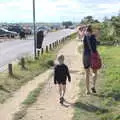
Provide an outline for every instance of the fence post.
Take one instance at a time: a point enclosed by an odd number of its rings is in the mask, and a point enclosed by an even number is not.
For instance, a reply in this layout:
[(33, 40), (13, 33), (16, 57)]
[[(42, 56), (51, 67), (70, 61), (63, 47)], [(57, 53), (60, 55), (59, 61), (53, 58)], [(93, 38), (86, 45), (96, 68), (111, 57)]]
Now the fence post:
[(57, 40), (55, 43), (55, 47), (57, 47)]
[(51, 51), (52, 49), (52, 45), (50, 43), (49, 47)]
[(57, 47), (59, 45), (59, 41), (57, 39)]
[(41, 50), (41, 56), (44, 52), (44, 49), (42, 47)]
[(62, 43), (64, 43), (65, 39), (64, 37), (62, 40)]
[(59, 45), (61, 42), (61, 40), (59, 40)]
[(10, 76), (12, 76), (13, 75), (12, 64), (8, 64), (8, 71)]
[(49, 46), (46, 46), (46, 50), (47, 54), (49, 50), (48, 47)]
[(52, 43), (53, 44), (53, 48), (56, 46), (54, 45), (56, 44)]
[(40, 55), (40, 50), (38, 50), (37, 52), (38, 58)]
[(22, 56), (21, 61), (22, 70), (23, 69), (25, 69), (25, 60)]
[(56, 48), (56, 40), (54, 44), (55, 46)]

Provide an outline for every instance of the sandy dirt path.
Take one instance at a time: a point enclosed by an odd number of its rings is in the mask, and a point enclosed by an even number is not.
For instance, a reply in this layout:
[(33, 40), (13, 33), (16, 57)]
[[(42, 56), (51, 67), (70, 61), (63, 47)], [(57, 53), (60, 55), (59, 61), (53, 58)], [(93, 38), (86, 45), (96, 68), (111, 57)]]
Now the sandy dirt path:
[(31, 81), (30, 81), (25, 85), (23, 86), (17, 91), (13, 94), (13, 97), (12, 97), (5, 102), (4, 104), (0, 104), (0, 120), (12, 120), (12, 116), (15, 112), (16, 114), (16, 111), (19, 111), (21, 106), (20, 106), (21, 104), (28, 95), (30, 92), (31, 91), (35, 89), (38, 85), (38, 84), (42, 83), (41, 84), (48, 80), (48, 75), (49, 77), (52, 73), (52, 70), (49, 70), (44, 73), (36, 77)]
[(79, 91), (79, 84), (81, 75), (83, 71), (82, 68), (82, 57), (79, 53), (78, 50), (78, 46), (79, 42), (75, 40), (71, 42), (63, 47), (59, 52), (59, 54), (63, 54), (65, 57), (65, 65), (66, 63), (69, 67), (72, 78), (72, 82), (67, 84), (67, 89), (65, 98), (66, 102), (62, 106), (59, 102), (59, 98), (57, 86), (56, 87), (53, 83), (53, 77), (49, 79), (48, 85), (47, 83), (45, 87), (39, 96), (37, 102), (33, 104), (29, 109), (28, 107), (27, 114), (22, 120), (72, 120), (73, 115), (74, 111), (74, 109), (73, 105), (75, 102), (77, 98)]

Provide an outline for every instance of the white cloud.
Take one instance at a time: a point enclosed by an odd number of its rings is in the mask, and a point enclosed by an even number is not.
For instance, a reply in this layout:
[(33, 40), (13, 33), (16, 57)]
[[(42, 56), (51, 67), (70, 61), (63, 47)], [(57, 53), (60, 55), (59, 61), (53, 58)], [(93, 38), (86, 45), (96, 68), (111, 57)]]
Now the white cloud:
[[(71, 20), (81, 21), (79, 20), (85, 16), (90, 15), (91, 15), (97, 18), (102, 18), (105, 16), (109, 16), (115, 14), (119, 11), (120, 7), (120, 2), (118, 1), (109, 2), (110, 0), (106, 3), (107, 1), (100, 3), (102, 2), (97, 1), (92, 3), (93, 2), (87, 2), (83, 0), (79, 1), (80, 0), (36, 0), (36, 20), (39, 21), (46, 21), (44, 22), (51, 21), (49, 22), (56, 21)], [(0, 2), (0, 11), (2, 11), (2, 13), (0, 17), (0, 21), (32, 21), (32, 0), (10, 0), (12, 1)]]
[(102, 12), (106, 13), (117, 12), (120, 10), (120, 2), (116, 3), (113, 3), (109, 4), (111, 3), (106, 4), (102, 3), (104, 4), (98, 4), (97, 7), (98, 9), (102, 9)]

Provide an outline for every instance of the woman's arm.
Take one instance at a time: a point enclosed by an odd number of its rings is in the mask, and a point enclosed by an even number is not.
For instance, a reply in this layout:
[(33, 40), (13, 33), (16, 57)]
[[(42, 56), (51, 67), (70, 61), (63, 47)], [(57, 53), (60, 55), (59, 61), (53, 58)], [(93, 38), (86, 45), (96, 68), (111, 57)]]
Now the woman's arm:
[(93, 52), (96, 52), (97, 50), (97, 41), (95, 35), (92, 35), (91, 38), (91, 47)]
[(67, 66), (66, 67), (66, 72), (68, 79), (69, 82), (71, 82), (71, 78), (69, 70)]

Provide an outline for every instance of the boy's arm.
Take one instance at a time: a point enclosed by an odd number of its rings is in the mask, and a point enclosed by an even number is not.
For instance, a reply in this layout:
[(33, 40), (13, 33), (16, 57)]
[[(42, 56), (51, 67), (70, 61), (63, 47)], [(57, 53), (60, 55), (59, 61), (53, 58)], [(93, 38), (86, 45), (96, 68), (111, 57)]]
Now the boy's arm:
[(69, 70), (67, 66), (66, 65), (67, 73), (68, 81), (71, 82), (71, 78)]

